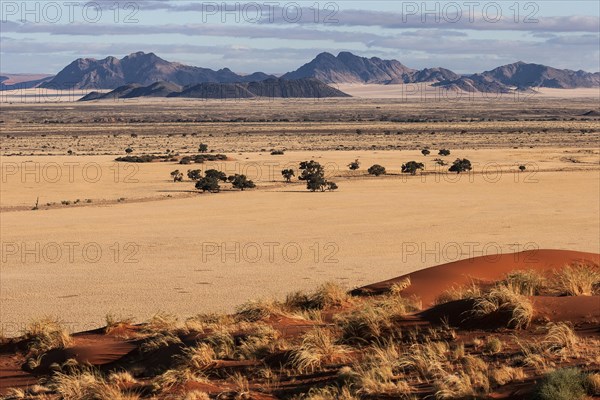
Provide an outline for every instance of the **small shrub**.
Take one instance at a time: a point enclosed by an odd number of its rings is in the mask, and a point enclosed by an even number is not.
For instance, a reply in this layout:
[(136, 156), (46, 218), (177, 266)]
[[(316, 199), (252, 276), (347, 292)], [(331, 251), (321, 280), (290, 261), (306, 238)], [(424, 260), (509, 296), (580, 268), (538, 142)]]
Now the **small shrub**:
[(355, 159), (354, 161), (348, 164), (348, 168), (352, 171), (357, 170), (360, 168), (360, 163), (358, 159)]
[(274, 155), (284, 155), (284, 151), (282, 150), (274, 150), (269, 154)]
[(411, 175), (415, 175), (418, 170), (422, 170), (424, 169), (424, 165), (423, 163), (419, 163), (415, 161), (410, 161), (402, 165), (401, 170), (404, 173), (410, 173)]
[(292, 177), (296, 176), (295, 175), (294, 171), (291, 169), (283, 169), (281, 172), (282, 176), (286, 179), (286, 182), (291, 182)]
[(439, 149), (438, 155), (443, 156), (447, 156), (451, 154), (450, 150), (445, 149), (441, 149), (440, 151)]
[(367, 172), (371, 175), (378, 176), (385, 174), (386, 174), (386, 168), (378, 164), (375, 164), (368, 168)]
[(421, 150), (421, 153), (425, 156), (429, 155), (430, 154), (430, 150), (426, 149), (422, 149), (424, 150)]
[(564, 368), (552, 372), (546, 375), (536, 389), (536, 398), (539, 400), (576, 400), (583, 399), (586, 393), (585, 386), (585, 376), (578, 368)]

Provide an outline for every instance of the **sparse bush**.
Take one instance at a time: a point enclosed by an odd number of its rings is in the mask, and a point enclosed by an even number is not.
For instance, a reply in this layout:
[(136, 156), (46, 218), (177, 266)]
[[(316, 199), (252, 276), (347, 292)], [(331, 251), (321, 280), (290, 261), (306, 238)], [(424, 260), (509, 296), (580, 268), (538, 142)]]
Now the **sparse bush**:
[[(183, 180), (183, 175), (179, 170), (175, 170), (170, 173), (170, 174), (173, 180), (173, 182), (182, 182)], [(188, 174), (189, 176), (189, 173)]]
[(418, 170), (422, 170), (424, 169), (424, 165), (423, 163), (419, 163), (415, 161), (410, 161), (402, 165), (401, 170), (404, 173), (410, 173), (411, 175), (415, 175), (417, 171)]
[(421, 152), (424, 156), (428, 156), (430, 154), (430, 150), (426, 149), (422, 149), (424, 150), (421, 150)]
[(358, 159), (355, 159), (354, 161), (348, 164), (348, 168), (352, 171), (357, 170), (360, 168), (360, 163)]
[(371, 175), (378, 176), (386, 174), (386, 168), (378, 164), (375, 164), (368, 168), (367, 172)]
[(452, 165), (449, 169), (450, 172), (455, 172), (459, 174), (462, 172), (464, 172), (472, 170), (471, 162), (467, 159), (458, 159), (454, 161)]
[(441, 149), (440, 151), (439, 149), (438, 155), (443, 156), (447, 156), (451, 154), (450, 150), (445, 149)]
[(585, 386), (585, 376), (578, 368), (563, 368), (552, 372), (546, 375), (536, 389), (536, 399), (541, 400), (576, 400), (583, 399), (586, 393)]
[(291, 169), (283, 169), (281, 172), (282, 176), (286, 179), (286, 182), (291, 182), (292, 177), (296, 176), (295, 175), (294, 171)]

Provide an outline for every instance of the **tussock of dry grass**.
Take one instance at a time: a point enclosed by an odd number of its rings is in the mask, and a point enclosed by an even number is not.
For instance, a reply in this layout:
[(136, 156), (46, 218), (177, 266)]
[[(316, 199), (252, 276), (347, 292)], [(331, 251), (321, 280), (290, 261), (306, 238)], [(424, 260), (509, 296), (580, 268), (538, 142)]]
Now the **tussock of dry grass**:
[(558, 295), (577, 296), (588, 296), (600, 294), (600, 271), (599, 266), (580, 263), (574, 263), (554, 272), (552, 283), (552, 288)]
[(24, 329), (24, 338), (30, 341), (29, 350), (32, 355), (38, 355), (53, 349), (66, 348), (72, 343), (72, 339), (69, 333), (62, 325), (60, 321), (54, 318), (47, 317), (31, 323)]
[(303, 338), (302, 342), (298, 348), (293, 351), (292, 362), (294, 367), (300, 371), (313, 371), (317, 370), (327, 363), (345, 361), (349, 349), (345, 346), (337, 344), (337, 339), (336, 335), (332, 330), (328, 329), (317, 328), (306, 333)]
[(508, 286), (499, 286), (492, 289), (481, 297), (475, 299), (474, 307), (472, 315), (479, 318), (489, 315), (495, 312), (508, 312), (512, 315), (508, 325), (518, 329), (528, 327), (533, 317), (533, 307), (530, 300), (524, 296), (514, 292)]
[(586, 386), (590, 395), (596, 396), (600, 396), (600, 373), (592, 373), (587, 376), (586, 381)]
[(435, 303), (439, 305), (453, 301), (480, 298), (482, 294), (481, 288), (473, 282), (469, 285), (463, 286), (457, 286), (447, 290), (437, 297)]
[(516, 270), (508, 274), (501, 284), (507, 286), (512, 292), (526, 296), (535, 296), (540, 295), (547, 289), (547, 281), (545, 277), (535, 270)]
[(122, 392), (116, 385), (112, 385), (104, 380), (102, 376), (91, 370), (86, 370), (67, 375), (60, 373), (55, 374), (51, 381), (49, 386), (64, 400), (79, 400), (83, 399), (98, 400), (135, 400), (141, 398), (136, 394)]
[(323, 309), (337, 307), (341, 306), (350, 300), (350, 297), (345, 289), (338, 284), (333, 282), (326, 282), (318, 288), (315, 292), (308, 294), (301, 292), (295, 292), (288, 295), (284, 303), (287, 308), (293, 310), (300, 310)]
[(543, 341), (550, 351), (561, 351), (563, 350), (570, 351), (574, 350), (579, 341), (578, 337), (571, 326), (562, 322), (557, 323), (551, 323), (547, 325), (548, 331)]
[(489, 374), (491, 383), (497, 386), (501, 386), (511, 382), (521, 380), (525, 378), (525, 374), (522, 368), (517, 368), (504, 365), (498, 368), (491, 370)]

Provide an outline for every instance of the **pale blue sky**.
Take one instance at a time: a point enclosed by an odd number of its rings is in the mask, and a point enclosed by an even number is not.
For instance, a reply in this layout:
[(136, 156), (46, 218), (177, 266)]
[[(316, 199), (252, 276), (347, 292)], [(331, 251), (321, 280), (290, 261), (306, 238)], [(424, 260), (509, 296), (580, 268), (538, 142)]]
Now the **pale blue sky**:
[[(238, 4), (237, 11), (225, 13), (218, 9), (221, 2), (179, 1), (100, 1), (101, 15), (83, 2), (69, 10), (62, 1), (26, 2), (27, 11), (22, 8), (23, 2), (2, 0), (1, 9), (0, 72), (55, 73), (77, 57), (103, 58), (110, 55), (120, 57), (136, 51), (154, 52), (165, 59), (215, 69), (228, 67), (235, 71), (280, 73), (295, 69), (321, 52), (351, 51), (358, 55), (397, 59), (412, 68), (443, 66), (461, 73), (477, 72), (520, 60), (571, 69), (600, 70), (599, 34), (600, 1), (479, 1), (471, 7), (473, 19), (469, 21), (469, 4), (465, 1), (448, 2), (376, 1), (307, 1), (287, 2), (283, 1), (227, 2), (229, 11)], [(302, 7), (302, 17), (294, 21), (295, 3)], [(262, 18), (257, 17), (258, 4), (262, 12)], [(120, 5), (119, 13), (114, 12), (114, 4)], [(315, 23), (315, 8), (320, 11)], [(503, 13), (497, 17), (496, 8)], [(458, 8), (462, 16), (455, 15)]]

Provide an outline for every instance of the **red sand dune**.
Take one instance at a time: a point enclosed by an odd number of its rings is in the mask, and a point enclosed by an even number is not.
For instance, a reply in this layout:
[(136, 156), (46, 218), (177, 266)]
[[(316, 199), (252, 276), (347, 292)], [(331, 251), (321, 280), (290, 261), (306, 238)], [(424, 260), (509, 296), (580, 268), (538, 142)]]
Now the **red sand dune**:
[(600, 254), (573, 251), (540, 249), (515, 253), (484, 256), (467, 259), (440, 265), (421, 270), (385, 281), (365, 286), (354, 291), (355, 294), (375, 294), (384, 292), (395, 283), (399, 282), (408, 277), (411, 279), (411, 285), (401, 293), (406, 297), (414, 295), (422, 300), (424, 308), (432, 306), (436, 298), (445, 291), (453, 287), (467, 285), (473, 282), (492, 282), (500, 280), (508, 273), (514, 270), (535, 270), (541, 272), (549, 271), (560, 268), (567, 264), (581, 261), (600, 265)]

